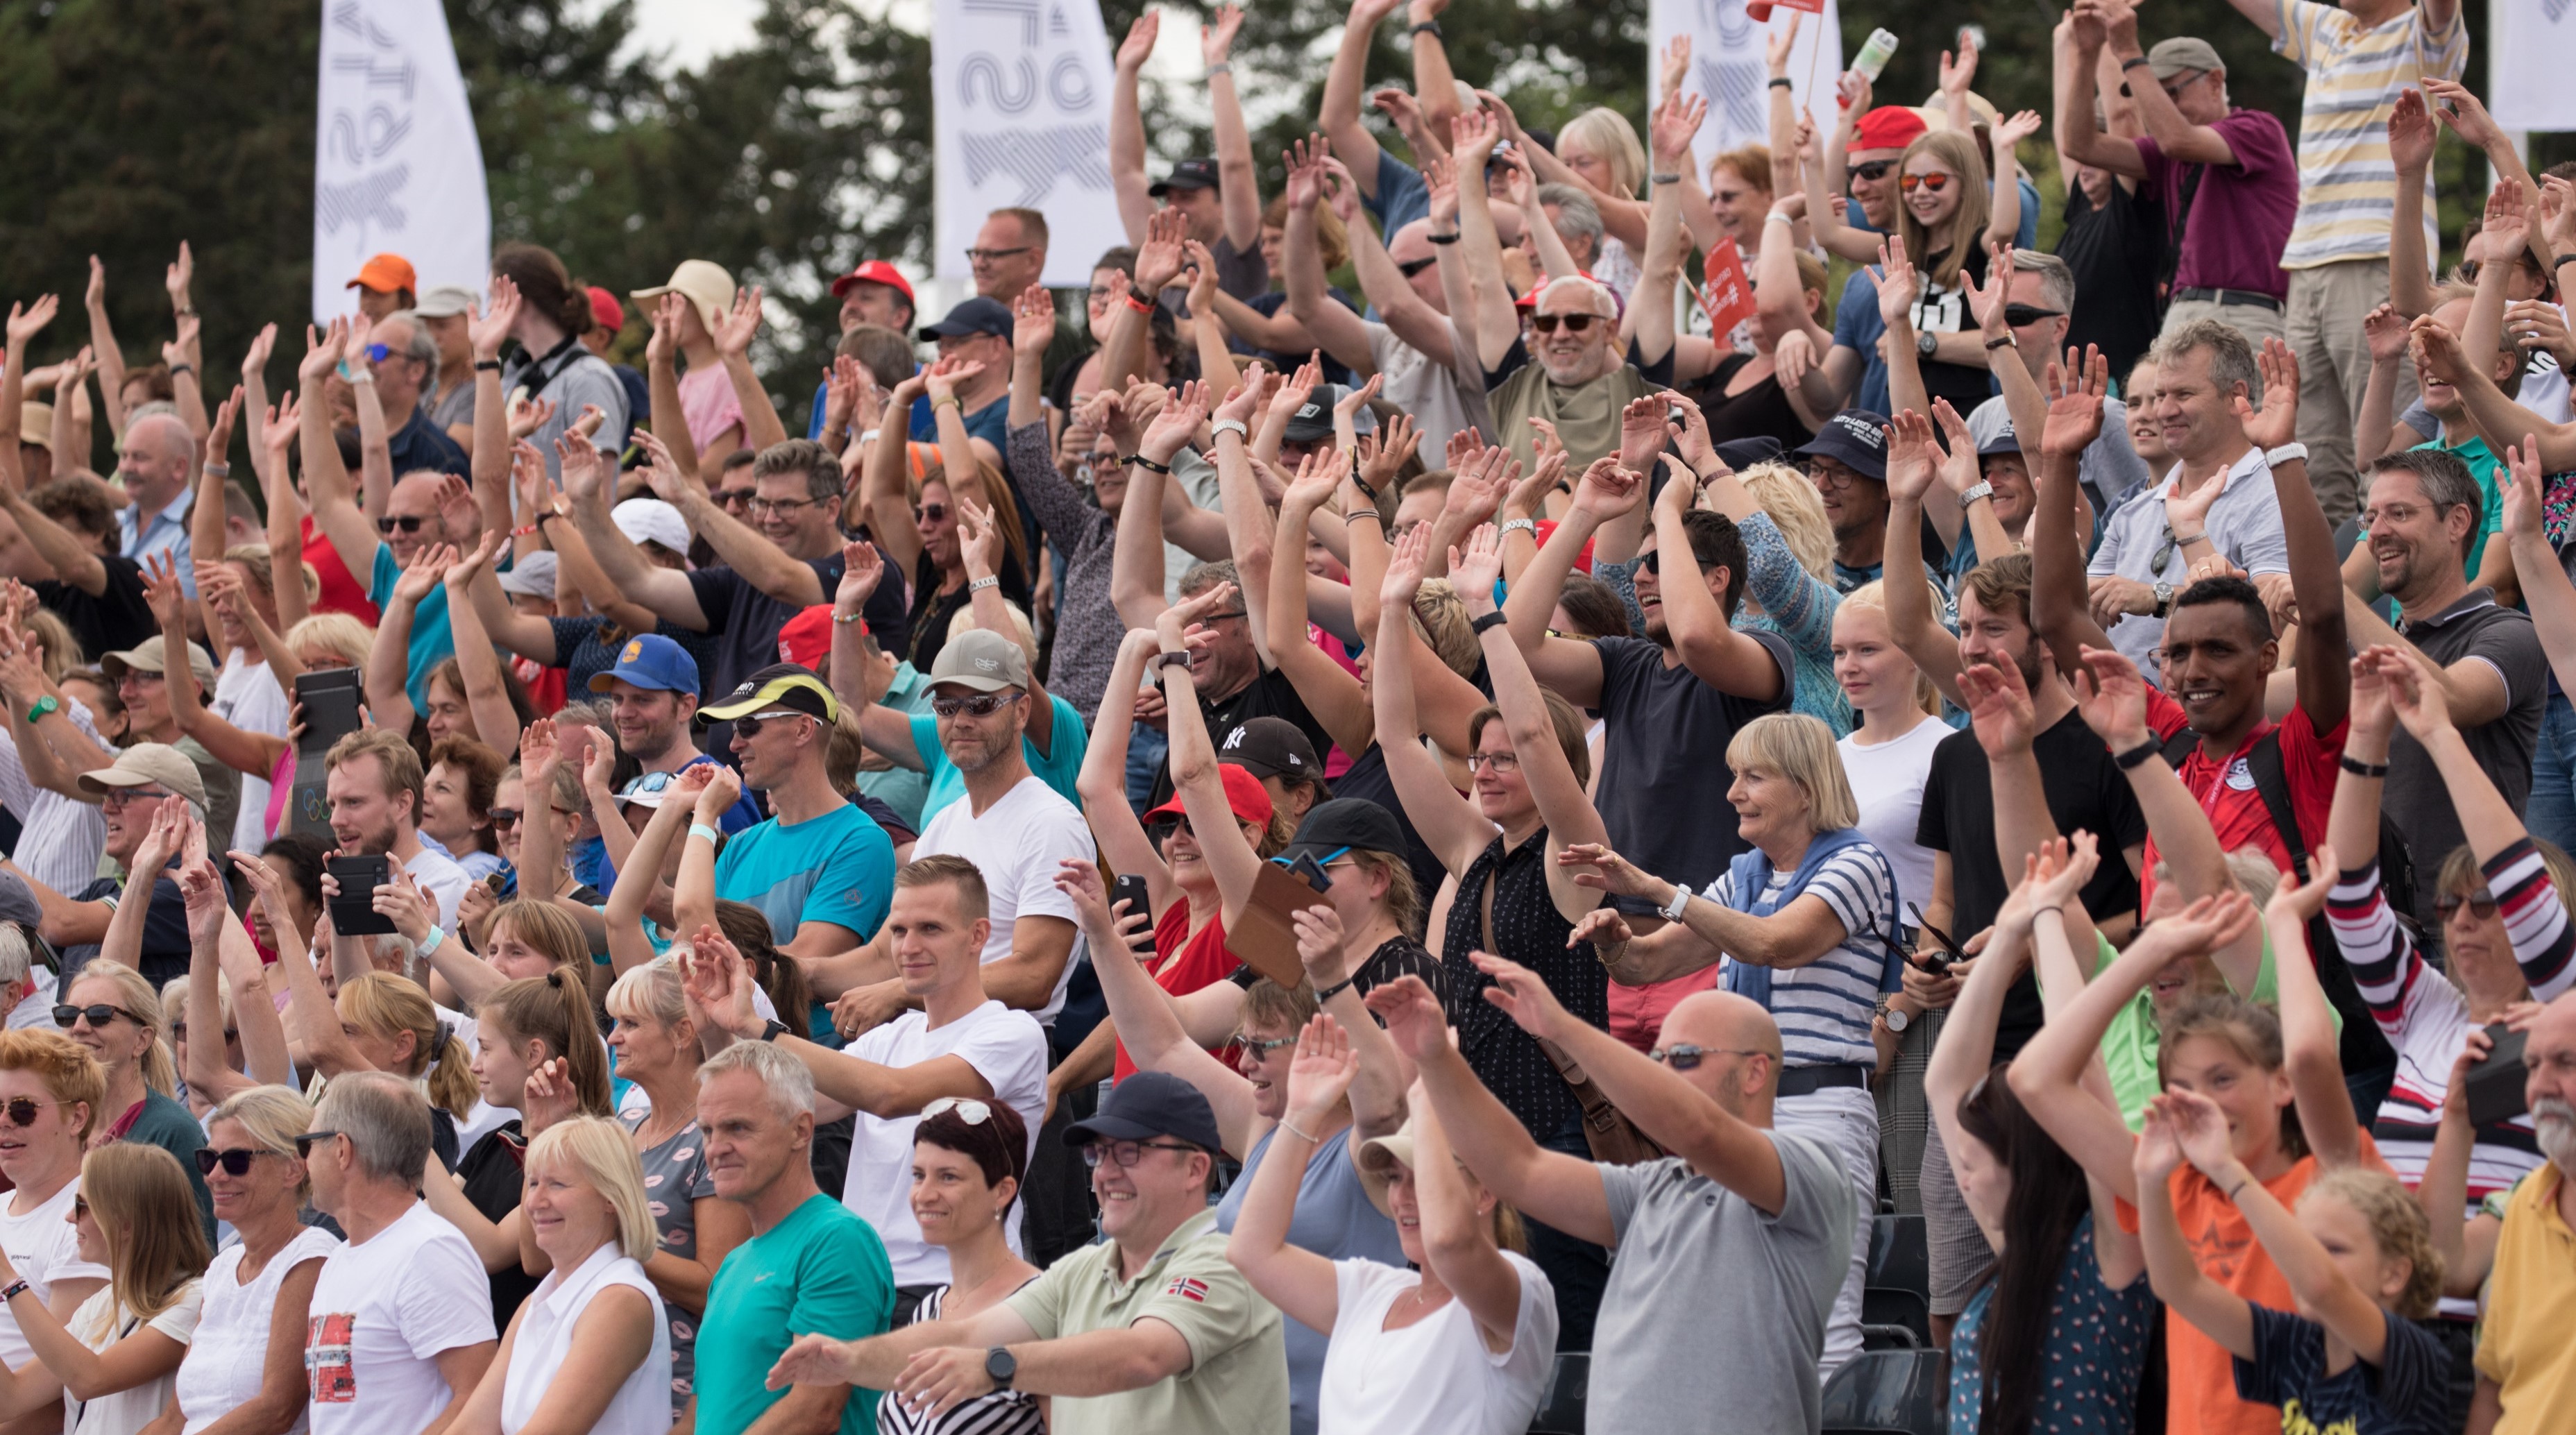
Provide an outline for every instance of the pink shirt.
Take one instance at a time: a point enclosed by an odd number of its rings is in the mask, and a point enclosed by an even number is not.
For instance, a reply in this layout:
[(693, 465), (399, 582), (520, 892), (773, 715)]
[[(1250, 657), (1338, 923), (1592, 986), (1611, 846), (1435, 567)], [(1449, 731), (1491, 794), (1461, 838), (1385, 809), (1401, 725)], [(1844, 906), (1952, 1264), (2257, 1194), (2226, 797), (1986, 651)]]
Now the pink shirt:
[(693, 369), (677, 381), (685, 421), (693, 444), (702, 450), (729, 429), (743, 426), (743, 412), (728, 375), (720, 364), (700, 369)]

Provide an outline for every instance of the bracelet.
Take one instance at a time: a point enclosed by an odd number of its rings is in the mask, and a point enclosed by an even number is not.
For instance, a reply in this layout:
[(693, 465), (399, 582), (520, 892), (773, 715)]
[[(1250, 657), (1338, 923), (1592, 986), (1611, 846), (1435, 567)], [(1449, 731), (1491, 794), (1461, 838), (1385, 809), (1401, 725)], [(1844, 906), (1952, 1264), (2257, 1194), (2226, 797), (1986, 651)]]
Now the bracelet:
[(1249, 442), (1249, 427), (1243, 420), (1231, 418), (1219, 418), (1210, 424), (1211, 437), (1230, 432)]
[(1777, 210), (1767, 212), (1766, 222), (1775, 222), (1794, 227), (1796, 222), (1795, 218)]
[(511, 537), (531, 536), (540, 534), (542, 530), (539, 521), (534, 521), (511, 530)]
[(2163, 742), (2151, 732), (2146, 740), (2135, 747), (2115, 755), (2115, 763), (2121, 771), (2130, 771), (2161, 754)]
[(174, 317), (183, 318), (196, 317), (198, 312), (192, 304), (185, 304), (174, 307)]
[(1500, 608), (1471, 620), (1471, 633), (1480, 636), (1496, 628), (1504, 625), (1508, 620), (1507, 614)]
[(1507, 535), (1515, 531), (1525, 531), (1531, 534), (1535, 541), (1537, 533), (1537, 525), (1534, 519), (1524, 517), (1508, 519), (1500, 525), (1498, 531), (1502, 535)]
[(2576, 261), (2576, 250), (2569, 253), (2558, 255), (2553, 260), (2553, 269), (2563, 266), (2572, 261)]
[(1441, 38), (1443, 33), (1437, 21), (1431, 20), (1414, 25), (1410, 28), (1409, 34), (1414, 35), (1428, 33), (1437, 38)]
[(1230, 60), (1206, 66), (1204, 72), (1206, 77), (1213, 78), (1222, 75), (1231, 75), (1231, 69)]
[(991, 588), (998, 587), (1000, 580), (997, 575), (987, 575), (983, 577), (971, 579), (967, 586), (970, 593), (979, 592)]
[(2232, 1203), (2236, 1201), (2239, 1193), (2248, 1186), (2255, 1183), (2250, 1171), (2245, 1178), (2237, 1183), (2234, 1187), (2223, 1192), (2227, 1199)]
[(1655, 173), (1650, 176), (1652, 183), (1656, 185), (1676, 185), (1682, 182), (1683, 176), (1677, 172), (1672, 173)]
[(472, 367), (478, 372), (492, 372), (497, 374), (502, 371), (504, 366), (500, 360), (496, 359), (477, 360)]
[(1986, 340), (1984, 344), (1985, 351), (1992, 352), (2005, 347), (2013, 347), (2017, 349), (2017, 340), (2012, 334), (2008, 333), (2000, 337)]
[(2345, 771), (2364, 778), (2385, 778), (2391, 769), (2384, 763), (2375, 764), (2362, 761), (2347, 754), (2339, 758), (2340, 767)]
[(563, 518), (563, 514), (551, 508), (541, 508), (530, 522), (541, 531), (543, 524), (549, 520)]
[(21, 1278), (14, 1281), (4, 1288), (0, 1288), (0, 1305), (4, 1305), (19, 1295), (29, 1291), (33, 1288), (28, 1280)]
[(1127, 456), (1126, 463), (1159, 475), (1170, 475), (1173, 471), (1171, 466), (1144, 458), (1141, 454)]
[(2265, 458), (2268, 466), (2278, 466), (2294, 461), (2304, 461), (2308, 459), (2309, 453), (2307, 446), (2300, 442), (2291, 442), (2266, 451)]
[[(1452, 232), (1448, 234), (1429, 234), (1425, 236), (1428, 242), (1435, 245), (1446, 245), (1458, 243), (1462, 235), (1458, 232)], [(2576, 258), (2576, 254), (2570, 254), (2569, 258)]]
[(425, 959), (446, 941), (447, 935), (441, 927), (433, 923), (426, 934), (414, 947), (415, 955)]
[(371, 369), (361, 369), (351, 373), (348, 377), (347, 382), (354, 386), (361, 385), (372, 386), (376, 381)]
[(693, 821), (686, 835), (691, 838), (703, 838), (713, 844), (719, 843), (722, 835), (716, 827), (700, 822)]
[(209, 460), (201, 464), (201, 471), (220, 477), (228, 477), (231, 471), (228, 463), (215, 460)]
[(862, 625), (862, 632), (865, 633), (865, 620), (864, 613), (849, 613), (845, 614), (836, 612), (833, 618), (834, 624), (843, 625), (855, 623)]
[(873, 443), (881, 433), (881, 429), (875, 428), (870, 428), (858, 434), (856, 439), (863, 445)]
[(1131, 289), (1125, 297), (1125, 302), (1139, 314), (1151, 315), (1157, 305), (1152, 298), (1143, 296)]
[(2063, 904), (2046, 904), (2033, 907), (2034, 918), (2040, 912), (2055, 914), (2063, 921)]
[(1766, 88), (1794, 89), (1794, 82), (1786, 76), (1771, 77), (1766, 84)]
[(2151, 63), (2148, 57), (2141, 55), (2124, 60), (2120, 66), (2120, 70), (2124, 73), (2133, 68), (2147, 65)]
[(955, 406), (962, 416), (962, 402), (953, 394), (934, 399), (932, 407), (934, 411), (942, 405)]
[(169, 365), (169, 373), (173, 376), (194, 371), (194, 365), (185, 361)]
[(1316, 1000), (1319, 1006), (1354, 986), (1357, 979), (1356, 972), (1341, 981), (1317, 993)]
[(2205, 532), (2187, 536), (2177, 533), (2173, 534), (2174, 540), (2178, 546), (2185, 546), (2206, 541), (2206, 536)]
[[(1318, 1138), (1298, 1128), (1283, 1115), (1278, 1122), (1279, 1128), (1311, 1145), (1320, 1144)], [(22, 1281), (13, 1290), (24, 1288), (26, 1283)]]
[(1373, 507), (1363, 507), (1352, 510), (1346, 510), (1342, 515), (1346, 524), (1364, 518), (1378, 521), (1383, 525), (1385, 516)]

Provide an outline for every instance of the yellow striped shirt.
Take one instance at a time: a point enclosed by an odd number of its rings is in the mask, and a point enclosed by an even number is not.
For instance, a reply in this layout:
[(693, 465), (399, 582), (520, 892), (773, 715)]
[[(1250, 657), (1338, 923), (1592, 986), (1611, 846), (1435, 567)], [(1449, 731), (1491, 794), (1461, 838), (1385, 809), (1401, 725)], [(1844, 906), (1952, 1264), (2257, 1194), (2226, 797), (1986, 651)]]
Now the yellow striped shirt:
[[(2278, 0), (2279, 32), (2273, 48), (2308, 72), (2298, 144), (2301, 202), (2280, 267), (2295, 270), (2353, 259), (2383, 258), (2388, 254), (2395, 178), (2385, 130), (2398, 92), (2428, 75), (2457, 81), (2464, 72), (2469, 43), (2458, 7), (2438, 31), (2425, 23), (2421, 9), (2413, 6), (2383, 24), (2369, 28), (2340, 7), (2308, 0)], [(2440, 252), (2435, 199), (2429, 171), (2425, 183), (2424, 217), (2428, 253)]]

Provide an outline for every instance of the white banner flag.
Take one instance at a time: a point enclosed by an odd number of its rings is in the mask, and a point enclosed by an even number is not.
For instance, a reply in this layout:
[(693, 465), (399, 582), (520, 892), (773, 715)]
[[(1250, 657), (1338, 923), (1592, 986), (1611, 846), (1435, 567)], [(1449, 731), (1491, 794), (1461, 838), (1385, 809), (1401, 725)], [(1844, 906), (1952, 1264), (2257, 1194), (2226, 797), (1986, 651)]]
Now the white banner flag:
[(2492, 31), (2484, 44), (2489, 72), (2488, 108), (2499, 126), (2509, 130), (2576, 131), (2576, 89), (2566, 79), (2576, 68), (2576, 0), (2500, 0), (2487, 10)]
[(388, 251), (412, 263), (420, 289), (459, 284), (482, 294), (489, 282), (489, 201), (474, 123), (441, 4), (428, 0), (325, 0), (319, 66), (312, 314), (317, 322), (355, 312), (355, 293), (345, 287), (371, 255)]
[(1095, 0), (941, 0), (934, 10), (933, 52), (936, 200), (936, 278), (970, 279), (966, 249), (991, 210), (1007, 207), (1035, 208), (1046, 215), (1051, 239), (1043, 282), (1054, 287), (1081, 287), (1100, 253), (1128, 242), (1114, 201), (1107, 159), (1113, 53)]
[(1649, 60), (1660, 78), (1660, 57), (1673, 38), (1687, 34), (1693, 49), (1684, 89), (1705, 96), (1709, 111), (1693, 146), (1704, 184), (1706, 164), (1719, 152), (1769, 139), (1765, 51), (1770, 33), (1785, 33), (1794, 20), (1800, 25), (1788, 68), (1793, 99), (1810, 113), (1820, 136), (1830, 136), (1838, 117), (1835, 81), (1843, 67), (1836, 0), (1825, 0), (1821, 16), (1776, 7), (1766, 27), (1748, 17), (1744, 0), (1654, 0), (1652, 7), (1653, 52)]

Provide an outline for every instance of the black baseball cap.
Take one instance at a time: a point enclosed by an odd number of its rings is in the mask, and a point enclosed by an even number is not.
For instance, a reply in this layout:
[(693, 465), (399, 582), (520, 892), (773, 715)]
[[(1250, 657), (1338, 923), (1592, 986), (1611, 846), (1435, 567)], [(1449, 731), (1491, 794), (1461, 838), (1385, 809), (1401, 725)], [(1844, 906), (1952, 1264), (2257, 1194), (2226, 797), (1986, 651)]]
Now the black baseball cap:
[(1400, 854), (1408, 850), (1401, 825), (1392, 813), (1378, 803), (1364, 798), (1337, 798), (1313, 806), (1300, 823), (1294, 838), (1274, 861), (1293, 862), (1301, 856), (1312, 856), (1320, 865), (1354, 848)]
[(990, 335), (1007, 339), (1013, 337), (1015, 321), (1011, 311), (999, 301), (981, 296), (969, 298), (952, 308), (940, 322), (926, 326), (919, 331), (919, 337), (925, 341), (973, 335)]
[(1732, 469), (1741, 472), (1759, 464), (1779, 459), (1783, 451), (1782, 443), (1773, 435), (1758, 435), (1719, 442), (1713, 446), (1715, 455)]
[(1223, 1146), (1209, 1100), (1185, 1079), (1162, 1071), (1139, 1070), (1116, 1084), (1092, 1118), (1067, 1126), (1062, 1136), (1064, 1146), (1078, 1148), (1096, 1141), (1145, 1141), (1160, 1137), (1176, 1138), (1215, 1153)]
[(1213, 158), (1195, 157), (1177, 161), (1166, 178), (1152, 185), (1149, 190), (1150, 197), (1163, 198), (1171, 189), (1216, 189), (1220, 187), (1220, 176), (1217, 162)]
[[(1288, 442), (1313, 443), (1332, 438), (1334, 434), (1334, 409), (1349, 393), (1348, 388), (1338, 384), (1326, 383), (1317, 385), (1308, 399), (1288, 420), (1283, 431), (1283, 440)], [(1374, 433), (1377, 427), (1376, 414), (1364, 404), (1353, 412), (1354, 436)]]
[(1887, 417), (1867, 410), (1846, 409), (1828, 418), (1809, 442), (1794, 451), (1796, 455), (1829, 457), (1844, 464), (1858, 474), (1875, 482), (1885, 483)]
[(1308, 736), (1292, 722), (1272, 715), (1252, 718), (1235, 728), (1225, 739), (1220, 750), (1220, 761), (1240, 765), (1256, 777), (1289, 777), (1321, 782), (1324, 773)]

